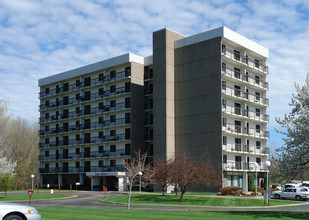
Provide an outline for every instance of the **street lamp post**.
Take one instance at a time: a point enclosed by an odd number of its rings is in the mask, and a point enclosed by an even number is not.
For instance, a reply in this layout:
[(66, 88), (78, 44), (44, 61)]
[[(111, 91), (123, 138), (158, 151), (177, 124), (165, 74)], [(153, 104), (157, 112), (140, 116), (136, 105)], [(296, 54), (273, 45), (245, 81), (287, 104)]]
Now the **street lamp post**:
[(139, 180), (139, 194), (141, 194), (141, 180), (142, 172), (140, 171), (138, 172)]
[(35, 175), (34, 177), (34, 174), (31, 175), (32, 181), (32, 190), (33, 192), (34, 179)]
[[(268, 190), (269, 192), (269, 183), (268, 176), (270, 175), (268, 175), (270, 164), (271, 166), (271, 162), (270, 161), (266, 161), (265, 164), (267, 168), (267, 183), (266, 181), (267, 186), (266, 184), (267, 193), (269, 193)], [(269, 206), (269, 194), (267, 196), (267, 203)]]

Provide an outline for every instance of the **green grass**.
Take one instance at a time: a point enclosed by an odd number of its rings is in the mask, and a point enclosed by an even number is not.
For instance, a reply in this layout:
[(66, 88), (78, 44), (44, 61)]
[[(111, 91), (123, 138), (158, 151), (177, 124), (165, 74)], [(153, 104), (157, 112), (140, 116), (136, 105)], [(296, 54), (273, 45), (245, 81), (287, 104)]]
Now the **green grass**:
[[(19, 193), (21, 192), (15, 194), (9, 193), (7, 193), (6, 198), (3, 192), (2, 194), (1, 192), (0, 197), (0, 202), (14, 201), (18, 201), (29, 200), (28, 193), (29, 192)], [(49, 193), (38, 193), (34, 192), (31, 198), (31, 200), (47, 199), (51, 199), (51, 194)], [(53, 199), (58, 198), (70, 197), (70, 195), (68, 194), (59, 194), (54, 192), (53, 197)]]
[[(264, 206), (264, 199), (257, 199), (235, 198), (228, 198), (208, 197), (204, 197), (185, 195), (183, 202), (179, 202), (179, 198), (171, 195), (166, 195), (164, 200), (161, 195), (141, 194), (132, 194), (131, 199), (131, 204), (147, 204), (170, 205), (185, 205), (208, 206), (247, 206), (245, 207), (252, 206)], [(123, 194), (122, 196), (104, 199), (104, 201), (109, 202), (123, 203), (127, 203), (128, 196)], [(294, 204), (299, 203), (295, 201), (275, 200), (270, 200), (270, 206), (279, 205), (290, 204)]]
[(201, 211), (164, 211), (142, 210), (130, 210), (108, 209), (82, 208), (76, 208), (68, 207), (64, 208), (56, 207), (36, 207), (44, 220), (72, 220), (70, 219), (79, 220), (79, 219), (86, 220), (91, 220), (108, 219), (117, 220), (126, 219), (139, 220), (137, 219), (146, 220), (157, 220), (184, 219), (188, 219), (192, 220), (197, 219), (210, 219), (214, 220), (229, 219), (229, 220), (234, 219), (260, 219), (267, 220), (278, 219), (282, 220), (309, 219), (309, 213), (299, 212), (247, 212), (223, 212)]

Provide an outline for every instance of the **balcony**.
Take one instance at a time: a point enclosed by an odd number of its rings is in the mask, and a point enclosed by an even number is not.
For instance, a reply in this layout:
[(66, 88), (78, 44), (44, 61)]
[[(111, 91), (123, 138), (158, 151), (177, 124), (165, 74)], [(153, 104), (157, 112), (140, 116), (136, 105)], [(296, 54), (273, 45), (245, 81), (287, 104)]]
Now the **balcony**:
[(256, 129), (245, 127), (240, 126), (231, 124), (223, 124), (222, 129), (223, 132), (233, 134), (249, 136), (253, 137), (258, 138), (268, 139), (269, 135), (269, 133), (268, 131), (264, 131), (260, 129)]
[(129, 78), (130, 74), (131, 73), (127, 71), (124, 71), (116, 73), (114, 77), (109, 76), (111, 75), (102, 76), (97, 78), (91, 79), (89, 83), (82, 82), (78, 83), (73, 83), (66, 86), (61, 87), (47, 90), (48, 91), (40, 92), (39, 94), (39, 98), (43, 98), (52, 96), (57, 95), (60, 93), (64, 93), (73, 91), (78, 90), (82, 88), (90, 87), (100, 85), (111, 82), (127, 78)]
[(227, 105), (223, 105), (222, 108), (222, 112), (226, 114), (243, 117), (251, 119), (257, 121), (268, 122), (269, 120), (269, 116), (265, 114), (259, 113), (261, 112), (256, 112), (244, 109), (239, 108), (232, 106)]
[(78, 153), (58, 154), (59, 155), (53, 154), (48, 156), (42, 155), (39, 156), (39, 159), (41, 162), (46, 161), (66, 160), (71, 160), (88, 159), (107, 158), (122, 157), (126, 157), (130, 156), (130, 152), (128, 152), (124, 149), (120, 149), (113, 152), (109, 151), (109, 150), (101, 152), (97, 151), (85, 152)]
[(55, 141), (51, 141), (48, 143), (42, 143), (44, 142), (39, 143), (39, 148), (43, 149), (48, 148), (57, 148), (67, 146), (73, 146), (84, 145), (105, 143), (114, 142), (125, 141), (130, 140), (130, 135), (128, 134), (118, 134), (116, 135), (106, 135), (102, 137), (96, 137), (76, 139), (63, 140)]
[(222, 164), (224, 172), (225, 171), (239, 171), (256, 172), (254, 171), (261, 172), (266, 172), (267, 170), (267, 166), (261, 163), (258, 167), (255, 167), (254, 163), (238, 162), (231, 162), (227, 161), (227, 162)]
[(267, 66), (249, 58), (234, 52), (234, 50), (228, 48), (224, 48), (222, 51), (222, 54), (226, 57), (235, 61), (236, 62), (244, 64), (246, 66), (251, 68), (255, 70), (258, 70), (264, 73), (268, 74), (268, 66)]
[(268, 155), (269, 153), (269, 148), (260, 146), (260, 147), (250, 145), (232, 144), (228, 144), (226, 145), (222, 145), (222, 150), (226, 152), (244, 153), (245, 154), (263, 155)]
[(68, 98), (69, 99), (64, 99), (60, 101), (57, 101), (51, 102), (48, 104), (43, 104), (39, 105), (39, 109), (40, 111), (67, 106), (82, 103), (89, 101), (99, 100), (105, 97), (109, 97), (121, 95), (130, 92), (130, 90), (129, 88), (121, 87), (120, 88), (116, 88), (114, 92), (113, 90), (112, 93), (110, 90), (102, 91), (95, 93), (93, 93), (88, 96), (84, 95), (84, 96)]
[(94, 108), (91, 108), (88, 110), (73, 111), (69, 112), (66, 114), (57, 114), (46, 117), (40, 117), (39, 120), (40, 124), (50, 122), (55, 122), (59, 120), (63, 120), (75, 118), (80, 118), (78, 117), (85, 116), (99, 114), (111, 112), (118, 111), (126, 110), (130, 108), (130, 103), (127, 103), (123, 102), (121, 103), (116, 103), (116, 105), (114, 106), (106, 105)]
[(66, 127), (53, 128), (48, 131), (44, 131), (40, 130), (39, 133), (39, 134), (43, 136), (48, 135), (52, 135), (60, 133), (65, 133), (79, 131), (93, 129), (98, 129), (110, 127), (114, 127), (126, 125), (130, 124), (130, 121), (125, 119), (126, 118), (119, 118), (114, 121), (106, 120), (99, 122), (95, 122), (88, 124), (80, 124), (79, 126), (73, 125)]
[(247, 92), (234, 88), (227, 86), (223, 86), (222, 89), (222, 93), (228, 95), (244, 100), (245, 100), (258, 104), (265, 106), (267, 106), (269, 105), (269, 101), (268, 99), (256, 94), (254, 94)]
[(40, 168), (39, 170), (40, 174), (53, 174), (70, 173), (75, 174), (73, 173), (79, 174), (77, 173), (94, 172), (116, 172), (116, 171), (120, 172), (124, 172), (126, 171), (124, 166), (122, 165), (110, 166), (106, 165), (104, 166), (100, 166), (80, 167), (79, 168), (75, 167), (61, 167), (55, 168), (57, 167), (49, 168)]
[(222, 67), (222, 74), (224, 75), (232, 78), (249, 84), (259, 88), (264, 88), (262, 89), (268, 90), (269, 86), (268, 82), (258, 79), (248, 75), (242, 73), (233, 69), (228, 67), (224, 67), (223, 69)]

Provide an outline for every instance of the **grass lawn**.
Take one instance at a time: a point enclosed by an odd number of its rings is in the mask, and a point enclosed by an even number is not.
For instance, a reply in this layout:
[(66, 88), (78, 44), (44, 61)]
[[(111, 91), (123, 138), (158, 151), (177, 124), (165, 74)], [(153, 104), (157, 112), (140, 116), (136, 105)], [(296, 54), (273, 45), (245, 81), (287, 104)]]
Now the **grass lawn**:
[(309, 213), (295, 212), (221, 212), (199, 211), (164, 211), (142, 210), (130, 210), (108, 209), (82, 208), (76, 208), (68, 207), (64, 208), (52, 207), (36, 207), (44, 220), (69, 220), (73, 219), (76, 220), (80, 219), (87, 220), (111, 219), (115, 220), (128, 219), (143, 219), (152, 220), (169, 219), (188, 219), (192, 220), (197, 219), (230, 219), (260, 219), (267, 220), (278, 219), (282, 220), (309, 219)]
[[(23, 192), (25, 193), (19, 193), (15, 194), (7, 193), (6, 197), (4, 197), (4, 193), (1, 193), (0, 196), (0, 202), (14, 201), (18, 201), (29, 200), (29, 197), (27, 192)], [(49, 193), (38, 193), (34, 192), (31, 198), (31, 200), (46, 199), (51, 199), (51, 194)], [(59, 198), (70, 197), (70, 195), (68, 194), (62, 194), (54, 193), (53, 195), (53, 199), (55, 198)]]
[[(179, 198), (172, 195), (166, 195), (164, 200), (161, 195), (141, 194), (132, 194), (131, 199), (131, 204), (150, 204), (169, 205), (167, 204), (174, 205), (185, 205), (208, 206), (264, 206), (264, 199), (257, 199), (235, 198), (228, 198), (208, 197), (204, 197), (185, 195), (183, 202), (179, 202)], [(103, 200), (107, 202), (127, 203), (128, 195), (123, 195), (122, 196), (111, 198), (107, 198)], [(270, 206), (288, 204), (296, 204), (299, 202), (294, 201), (282, 200), (270, 200)]]

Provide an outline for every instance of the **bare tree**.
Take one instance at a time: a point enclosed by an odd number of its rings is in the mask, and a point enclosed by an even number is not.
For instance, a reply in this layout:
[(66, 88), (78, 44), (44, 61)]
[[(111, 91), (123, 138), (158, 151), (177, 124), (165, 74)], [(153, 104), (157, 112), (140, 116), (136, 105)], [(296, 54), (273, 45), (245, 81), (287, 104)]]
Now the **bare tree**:
[(184, 195), (188, 190), (200, 185), (209, 185), (214, 184), (216, 185), (220, 183), (220, 178), (219, 178), (221, 174), (218, 174), (218, 169), (205, 161), (204, 157), (197, 158), (197, 157), (190, 156), (185, 153), (180, 153), (175, 156), (174, 161), (172, 165), (171, 174), (172, 183), (176, 185), (180, 188), (181, 195), (180, 200), (182, 203)]
[(135, 152), (135, 157), (131, 157), (133, 158), (131, 160), (127, 160), (123, 162), (126, 170), (126, 176), (128, 177), (129, 183), (129, 187), (128, 192), (129, 190), (128, 200), (128, 204), (127, 209), (130, 209), (131, 195), (132, 187), (137, 178), (136, 177), (140, 175), (138, 174), (142, 174), (144, 178), (145, 179), (144, 184), (146, 183), (151, 171), (151, 165), (149, 164), (146, 165), (146, 163), (147, 153), (142, 154), (139, 150), (138, 152)]
[(172, 184), (171, 180), (172, 181), (171, 177), (172, 173), (173, 159), (168, 160), (158, 159), (157, 159), (154, 164), (153, 170), (152, 183), (160, 186), (162, 193), (162, 198), (165, 198), (165, 193), (167, 189), (168, 186)]

